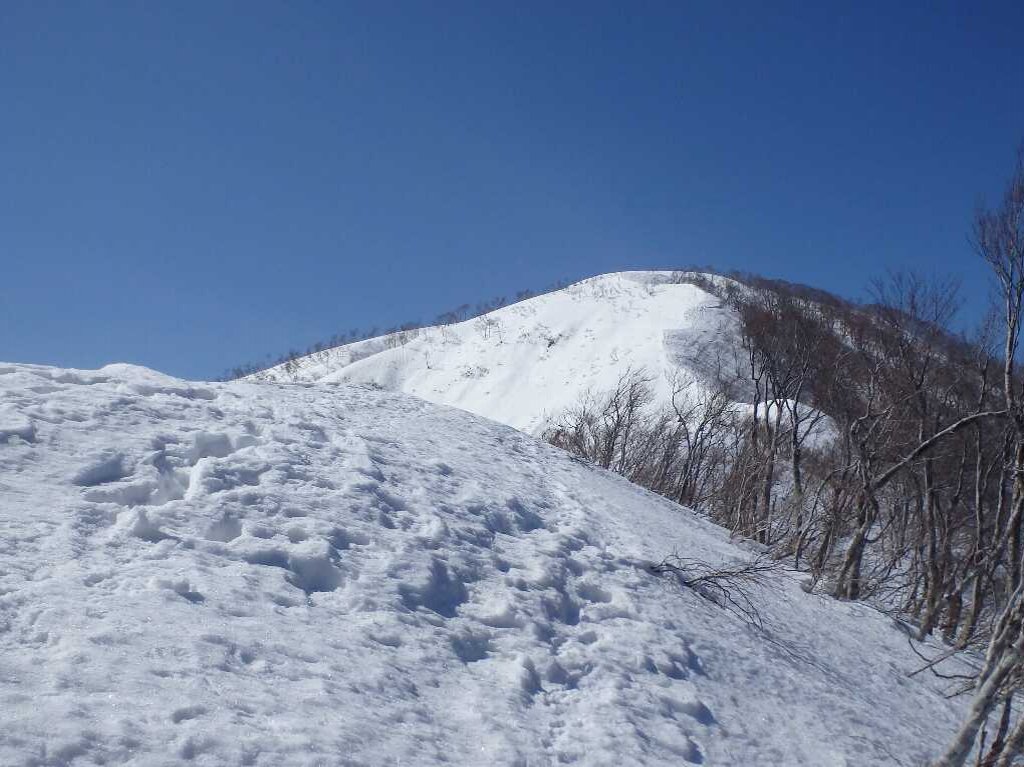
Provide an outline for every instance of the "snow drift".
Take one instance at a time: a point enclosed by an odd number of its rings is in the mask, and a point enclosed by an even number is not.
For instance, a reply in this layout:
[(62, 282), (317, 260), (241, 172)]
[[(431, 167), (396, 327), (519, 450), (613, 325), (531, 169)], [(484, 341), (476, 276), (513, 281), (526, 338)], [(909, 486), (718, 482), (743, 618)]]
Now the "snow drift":
[(926, 675), (906, 676), (921, 663), (890, 620), (866, 606), (806, 595), (793, 575), (780, 572), (754, 594), (766, 625), (761, 632), (694, 593), (651, 574), (648, 565), (673, 552), (719, 565), (745, 561), (751, 555), (697, 516), (503, 425), (402, 395), (346, 385), (197, 384), (123, 365), (87, 372), (5, 364), (0, 371), (0, 759), (4, 765), (124, 764), (379, 765), (867, 765), (916, 764), (937, 751), (958, 721), (958, 704), (944, 699)]

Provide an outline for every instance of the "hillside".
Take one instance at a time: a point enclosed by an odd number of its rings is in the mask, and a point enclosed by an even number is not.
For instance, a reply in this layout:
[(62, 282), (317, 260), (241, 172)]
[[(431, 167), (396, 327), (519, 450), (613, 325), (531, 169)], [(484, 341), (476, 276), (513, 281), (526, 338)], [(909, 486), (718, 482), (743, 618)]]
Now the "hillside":
[(585, 393), (611, 390), (626, 369), (645, 369), (662, 399), (669, 400), (671, 375), (688, 370), (688, 355), (720, 342), (732, 343), (735, 318), (715, 297), (693, 285), (676, 283), (672, 272), (625, 272), (599, 276), (502, 308), (472, 320), (383, 336), (319, 352), (253, 375), (252, 379), (279, 382), (349, 382), (374, 384), (388, 390), (412, 394), (432, 402), (455, 406), (531, 433), (537, 433), (551, 417), (578, 403)]
[[(805, 594), (794, 575), (779, 571), (751, 593), (765, 623), (762, 630), (647, 568), (672, 552), (721, 566), (750, 560), (721, 529), (654, 495), (503, 425), (407, 396), (353, 385), (193, 384), (127, 365), (82, 371), (5, 364), (0, 367), (0, 695), (0, 763), (7, 765), (161, 764), (530, 765), (912, 765), (936, 753), (958, 722), (960, 702), (947, 700), (929, 674), (907, 675), (922, 664), (891, 620), (866, 606)], [(587, 335), (566, 322), (551, 329), (582, 348)], [(695, 313), (715, 310), (697, 291), (680, 286)], [(540, 306), (522, 322), (550, 324), (557, 314)], [(647, 361), (667, 357), (655, 342), (633, 353)], [(625, 297), (644, 287), (618, 276)], [(595, 302), (569, 296), (554, 299), (565, 306)], [(666, 322), (633, 304), (643, 322)]]

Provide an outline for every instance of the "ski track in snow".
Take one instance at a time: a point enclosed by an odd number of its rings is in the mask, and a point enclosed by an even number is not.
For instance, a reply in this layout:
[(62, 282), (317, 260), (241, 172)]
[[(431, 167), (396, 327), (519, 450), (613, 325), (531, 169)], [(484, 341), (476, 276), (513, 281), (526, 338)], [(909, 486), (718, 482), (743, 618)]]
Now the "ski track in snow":
[(868, 608), (803, 594), (795, 578), (782, 573), (758, 594), (768, 631), (762, 635), (711, 604), (647, 573), (645, 566), (671, 552), (723, 564), (748, 557), (717, 526), (507, 427), (405, 396), (345, 385), (196, 384), (122, 364), (91, 372), (3, 364), (0, 380), (0, 764), (493, 765), (862, 765), (919, 764), (955, 727), (960, 703), (943, 700), (934, 681), (904, 674), (920, 664), (889, 620)]

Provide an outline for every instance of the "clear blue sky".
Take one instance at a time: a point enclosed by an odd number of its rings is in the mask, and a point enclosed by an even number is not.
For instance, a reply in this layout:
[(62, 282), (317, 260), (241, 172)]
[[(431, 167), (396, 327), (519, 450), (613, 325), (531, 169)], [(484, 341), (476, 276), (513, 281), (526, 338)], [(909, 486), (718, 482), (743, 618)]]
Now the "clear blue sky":
[(871, 275), (893, 266), (960, 275), (973, 307), (985, 297), (984, 273), (965, 245), (970, 216), (979, 197), (998, 194), (1024, 131), (1024, 3), (782, 3), (240, 2), (4, 2), (0, 3), (0, 359), (89, 367), (126, 360), (187, 377), (213, 377), (230, 366), (316, 341), (342, 329), (429, 319), (452, 306), (607, 271), (704, 263), (801, 281), (857, 297)]

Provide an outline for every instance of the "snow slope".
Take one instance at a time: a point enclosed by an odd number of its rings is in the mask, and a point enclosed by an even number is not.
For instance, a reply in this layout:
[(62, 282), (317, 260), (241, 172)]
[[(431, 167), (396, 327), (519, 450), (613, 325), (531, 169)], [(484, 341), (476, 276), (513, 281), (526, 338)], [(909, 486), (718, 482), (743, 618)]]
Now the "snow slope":
[(755, 594), (767, 627), (761, 633), (698, 595), (650, 574), (646, 565), (672, 552), (722, 565), (748, 558), (721, 530), (666, 501), (503, 425), (402, 395), (347, 385), (193, 384), (125, 365), (90, 372), (3, 364), (0, 383), (0, 765), (549, 765), (913, 765), (934, 754), (956, 723), (958, 703), (943, 699), (927, 675), (905, 675), (920, 664), (890, 620), (867, 607), (804, 594), (793, 576), (781, 572)]
[(429, 401), (455, 406), (535, 434), (550, 418), (577, 404), (588, 390), (599, 394), (613, 388), (626, 369), (644, 369), (652, 378), (658, 394), (666, 402), (670, 395), (669, 377), (675, 372), (687, 370), (689, 354), (718, 344), (735, 345), (735, 318), (715, 297), (692, 285), (675, 283), (672, 272), (622, 272), (595, 277), (461, 323), (389, 335), (331, 349), (255, 374), (253, 379), (269, 381), (319, 381), (371, 383), (390, 390), (413, 394)]

